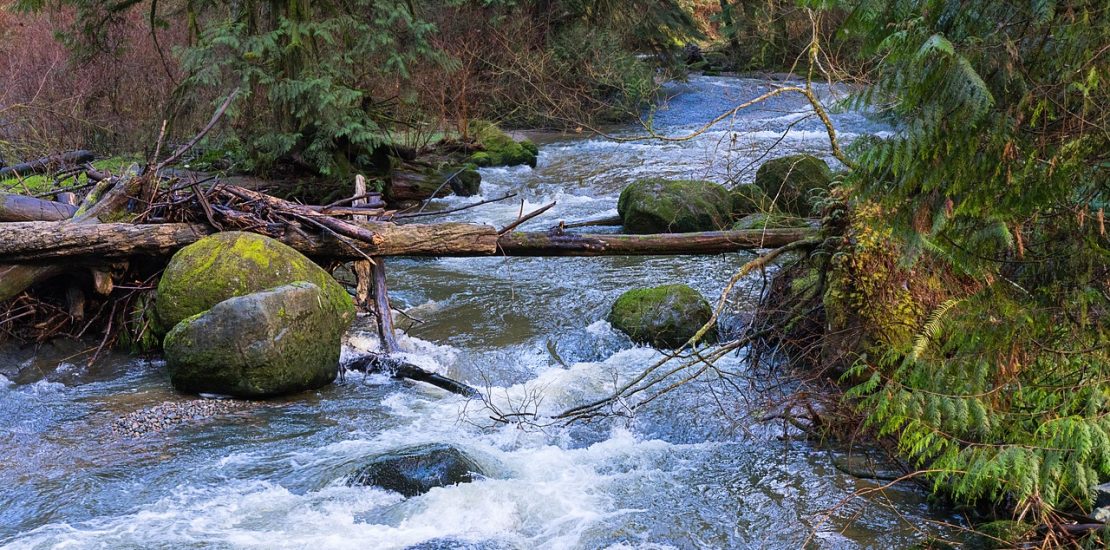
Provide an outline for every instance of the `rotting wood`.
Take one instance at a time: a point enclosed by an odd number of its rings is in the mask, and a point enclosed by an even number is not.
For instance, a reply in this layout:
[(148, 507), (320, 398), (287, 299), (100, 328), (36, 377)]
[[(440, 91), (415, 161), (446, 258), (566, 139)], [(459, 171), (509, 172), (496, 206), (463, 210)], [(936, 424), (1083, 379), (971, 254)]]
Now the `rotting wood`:
[(78, 207), (60, 202), (49, 201), (17, 194), (0, 193), (0, 222), (43, 221), (58, 221), (70, 218), (76, 211)]

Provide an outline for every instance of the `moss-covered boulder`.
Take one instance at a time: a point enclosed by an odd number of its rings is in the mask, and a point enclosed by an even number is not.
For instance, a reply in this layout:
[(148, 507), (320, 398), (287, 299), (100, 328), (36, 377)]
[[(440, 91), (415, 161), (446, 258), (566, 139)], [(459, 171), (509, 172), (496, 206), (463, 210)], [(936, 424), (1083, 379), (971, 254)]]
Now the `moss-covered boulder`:
[(770, 160), (761, 165), (756, 176), (755, 183), (773, 202), (775, 210), (806, 217), (812, 213), (812, 200), (817, 191), (828, 189), (832, 179), (831, 170), (824, 161), (811, 155), (802, 154), (783, 157)]
[(469, 133), (482, 150), (471, 155), (468, 161), (480, 167), (529, 165), (534, 168), (537, 162), (538, 152), (538, 147), (529, 140), (516, 141), (491, 122), (478, 120), (470, 122)]
[(732, 207), (732, 198), (724, 187), (713, 182), (694, 180), (670, 180), (653, 178), (640, 180), (623, 189), (618, 201), (618, 210), (625, 232), (637, 234), (677, 232), (691, 232), (721, 230), (729, 226)]
[(179, 322), (164, 338), (164, 352), (171, 381), (178, 390), (193, 393), (213, 393), (245, 398), (264, 398), (318, 388), (334, 381), (338, 371), (342, 337), (349, 323), (331, 311), (323, 291), (313, 283), (297, 282), (269, 290), (231, 298), (218, 303), (208, 310)]
[[(679, 284), (631, 290), (624, 293), (615, 301), (608, 316), (608, 321), (616, 328), (627, 334), (635, 342), (646, 343), (659, 348), (677, 348), (690, 339), (711, 318), (712, 310), (708, 302), (696, 291), (688, 286)], [(705, 341), (714, 341), (717, 333), (713, 330), (705, 335)]]
[(327, 311), (348, 324), (354, 319), (355, 310), (353, 301), (342, 286), (328, 273), (297, 251), (273, 239), (252, 233), (238, 232), (223, 232), (200, 240), (180, 250), (175, 254), (164, 272), (157, 289), (155, 308), (156, 318), (163, 332), (169, 330), (184, 319), (206, 311), (226, 299), (300, 281), (307, 281), (320, 288)]
[(810, 223), (808, 219), (784, 214), (760, 212), (748, 215), (738, 220), (731, 228), (735, 230), (774, 229), (806, 227)]
[(734, 218), (740, 218), (750, 214), (770, 211), (772, 207), (770, 199), (759, 186), (751, 183), (735, 185), (730, 191), (732, 214)]

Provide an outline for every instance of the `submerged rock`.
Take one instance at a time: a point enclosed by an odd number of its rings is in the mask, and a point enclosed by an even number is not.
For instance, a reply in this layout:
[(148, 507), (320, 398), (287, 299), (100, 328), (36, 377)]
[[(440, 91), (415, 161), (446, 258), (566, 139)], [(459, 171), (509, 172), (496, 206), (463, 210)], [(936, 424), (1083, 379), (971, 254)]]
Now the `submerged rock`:
[(399, 493), (407, 497), (416, 496), (427, 492), (436, 487), (472, 482), (476, 476), (484, 476), (483, 470), (473, 459), (455, 447), (444, 444), (432, 444), (404, 448), (376, 457), (360, 469), (351, 479), (349, 484), (374, 486)]
[(212, 393), (248, 398), (263, 398), (318, 388), (332, 382), (338, 374), (341, 340), (349, 322), (330, 308), (322, 291), (313, 283), (299, 282), (273, 289), (228, 299), (217, 304), (207, 311), (180, 322), (164, 338), (164, 352), (172, 383), (178, 390), (194, 393)]
[[(709, 304), (698, 292), (686, 285), (666, 285), (657, 287), (631, 290), (624, 293), (614, 302), (607, 320), (616, 328), (629, 335), (632, 340), (639, 343), (647, 343), (659, 348), (676, 348), (688, 341), (711, 318), (712, 310)], [(705, 335), (705, 341), (715, 341), (717, 332), (713, 329)]]
[(713, 182), (694, 180), (669, 180), (652, 178), (638, 181), (623, 189), (618, 201), (618, 212), (626, 232), (635, 234), (710, 231), (727, 228), (732, 210), (732, 198), (724, 187)]
[(831, 170), (824, 161), (811, 155), (802, 155), (787, 156), (770, 160), (762, 164), (757, 172), (755, 183), (772, 200), (776, 210), (801, 216), (809, 216), (813, 210), (811, 202), (817, 190), (827, 190), (832, 180)]
[(531, 140), (516, 141), (491, 122), (478, 120), (470, 122), (469, 129), (470, 134), (483, 150), (472, 154), (469, 161), (480, 167), (527, 165), (534, 168), (537, 164), (538, 148)]
[(226, 299), (305, 280), (317, 286), (322, 294), (322, 304), (325, 310), (348, 324), (353, 320), (355, 312), (353, 301), (342, 286), (328, 273), (297, 251), (273, 239), (252, 233), (238, 232), (221, 232), (184, 247), (173, 256), (159, 283), (156, 296), (155, 311), (162, 332), (167, 331), (186, 318), (202, 313)]

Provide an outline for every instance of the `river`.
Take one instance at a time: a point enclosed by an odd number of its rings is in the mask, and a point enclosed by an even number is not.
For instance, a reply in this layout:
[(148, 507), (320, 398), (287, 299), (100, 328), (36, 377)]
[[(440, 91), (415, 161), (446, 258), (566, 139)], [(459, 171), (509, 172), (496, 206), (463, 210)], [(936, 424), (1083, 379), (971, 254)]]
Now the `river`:
[[(160, 361), (115, 355), (94, 368), (57, 359), (66, 349), (32, 358), (12, 352), (0, 358), (0, 544), (7, 548), (461, 548), (488, 549), (573, 548), (800, 548), (901, 548), (923, 540), (923, 533), (945, 534), (933, 522), (944, 519), (914, 487), (898, 486), (862, 499), (849, 496), (882, 483), (845, 476), (831, 465), (830, 452), (787, 434), (779, 423), (759, 424), (752, 412), (791, 382), (785, 372), (747, 370), (742, 352), (719, 363), (730, 379), (705, 376), (636, 413), (565, 426), (540, 421), (522, 425), (494, 422), (486, 406), (427, 386), (356, 374), (318, 391), (252, 405), (136, 438), (119, 437), (111, 428), (122, 414), (190, 398), (173, 393)], [(397, 318), (407, 360), (478, 385), (500, 411), (551, 414), (602, 395), (658, 358), (659, 351), (633, 345), (603, 320), (614, 298), (631, 287), (684, 281), (713, 300), (750, 253), (707, 257), (398, 259), (388, 265), (393, 304), (408, 314)], [(540, 135), (539, 167), (484, 169), (481, 197), (437, 199), (432, 208), (447, 209), (516, 191), (518, 198), (450, 214), (442, 218), (504, 225), (526, 211), (556, 200), (556, 208), (523, 226), (530, 229), (612, 213), (621, 188), (639, 176), (750, 180), (769, 146), (778, 144), (770, 156), (805, 150), (826, 157), (827, 136), (800, 98), (781, 96), (689, 141), (620, 143), (590, 136)], [(424, 443), (452, 443), (476, 459), (489, 475), (472, 483), (440, 488), (409, 499), (376, 488), (347, 486), (345, 479), (370, 457), (398, 448)], [(767, 80), (695, 76), (687, 83), (670, 85), (654, 120), (658, 132), (681, 136), (734, 105), (770, 89)], [(843, 141), (891, 130), (857, 112), (834, 114)], [(746, 281), (728, 309), (725, 327), (750, 315), (761, 281)], [(376, 341), (365, 318), (352, 329), (345, 355), (374, 349)], [(610, 131), (627, 136), (643, 131), (630, 124)]]

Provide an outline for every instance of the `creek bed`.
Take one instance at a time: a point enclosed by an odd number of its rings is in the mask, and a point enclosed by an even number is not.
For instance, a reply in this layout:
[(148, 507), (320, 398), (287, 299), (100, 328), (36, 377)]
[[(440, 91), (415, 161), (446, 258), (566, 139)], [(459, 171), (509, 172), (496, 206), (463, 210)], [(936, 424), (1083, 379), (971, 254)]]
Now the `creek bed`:
[[(782, 426), (756, 424), (749, 413), (767, 397), (761, 389), (785, 382), (745, 368), (743, 353), (726, 357), (718, 367), (733, 373), (730, 385), (710, 378), (687, 385), (631, 418), (621, 416), (568, 427), (497, 424), (482, 405), (421, 384), (398, 383), (378, 375), (355, 374), (318, 391), (246, 406), (202, 406), (172, 392), (160, 362), (114, 355), (92, 370), (58, 360), (0, 355), (0, 544), (13, 548), (600, 548), (795, 548), (807, 540), (821, 548), (907, 547), (927, 533), (944, 534), (919, 491), (899, 486), (867, 499), (845, 500), (854, 492), (877, 484), (843, 475), (833, 467), (828, 452), (782, 435)], [(406, 360), (483, 388), (499, 411), (553, 413), (598, 397), (660, 357), (656, 350), (633, 345), (603, 320), (612, 301), (628, 287), (685, 282), (715, 300), (729, 275), (752, 255), (732, 254), (708, 257), (399, 259), (390, 262), (389, 275), (394, 302), (412, 317), (398, 317)], [(484, 169), (481, 196), (436, 200), (433, 208), (451, 208), (517, 191), (526, 211), (555, 200), (557, 207), (523, 227), (540, 230), (558, 222), (612, 214), (621, 188), (639, 176), (751, 180), (767, 146), (779, 141), (774, 156), (803, 151), (825, 156), (826, 132), (798, 98), (780, 97), (690, 141), (620, 143), (574, 136), (542, 135), (538, 168)], [(376, 488), (347, 486), (346, 480), (370, 457), (425, 442), (459, 446), (490, 474), (472, 483), (440, 488), (409, 499)], [(769, 82), (730, 77), (695, 77), (688, 83), (668, 87), (669, 98), (654, 116), (658, 130), (673, 136), (693, 129), (731, 106), (769, 90)], [(451, 214), (447, 219), (505, 224), (516, 218), (521, 203), (501, 202)], [(890, 129), (856, 112), (833, 115), (844, 141)], [(746, 282), (723, 322), (736, 325), (749, 315), (761, 281)], [(346, 354), (372, 350), (377, 344), (364, 317), (353, 327)], [(639, 130), (632, 125), (611, 131), (632, 136)]]

